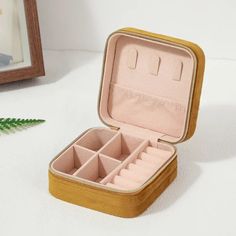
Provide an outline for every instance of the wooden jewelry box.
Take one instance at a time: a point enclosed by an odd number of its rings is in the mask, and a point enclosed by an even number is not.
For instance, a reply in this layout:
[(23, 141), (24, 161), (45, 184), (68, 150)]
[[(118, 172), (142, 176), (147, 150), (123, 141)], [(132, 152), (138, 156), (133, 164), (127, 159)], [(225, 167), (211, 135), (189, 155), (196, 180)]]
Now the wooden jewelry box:
[(123, 217), (134, 217), (143, 212), (167, 187), (175, 178), (177, 174), (177, 154), (174, 144), (185, 141), (192, 136), (195, 130), (198, 112), (205, 62), (203, 51), (196, 44), (166, 36), (151, 33), (131, 28), (125, 28), (111, 34), (107, 41), (105, 53), (101, 86), (99, 97), (98, 112), (101, 119), (109, 128), (92, 128), (86, 131), (81, 135), (51, 161), (49, 168), (49, 191), (53, 196), (68, 202), (110, 214)]

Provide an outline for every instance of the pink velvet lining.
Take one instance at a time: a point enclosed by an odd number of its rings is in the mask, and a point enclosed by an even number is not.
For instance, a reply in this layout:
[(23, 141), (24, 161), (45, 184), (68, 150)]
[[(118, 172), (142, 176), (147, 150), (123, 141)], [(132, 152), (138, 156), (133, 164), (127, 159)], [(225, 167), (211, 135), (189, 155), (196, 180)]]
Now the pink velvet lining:
[(160, 42), (123, 34), (119, 33), (114, 35), (109, 39), (107, 48), (103, 79), (99, 112), (101, 117), (105, 123), (115, 126), (121, 127), (125, 125), (133, 128), (137, 127), (154, 131), (158, 137), (162, 136), (165, 141), (177, 141), (181, 139), (185, 133), (188, 115), (188, 110), (192, 85), (192, 79), (194, 71), (195, 60), (193, 56), (187, 49)]
[(119, 131), (115, 131), (105, 128), (94, 128), (96, 129), (91, 129), (83, 135), (63, 153), (54, 160), (51, 167), (55, 171), (61, 174), (75, 178), (77, 178), (120, 190), (132, 190), (141, 186), (146, 182), (172, 158), (175, 151), (172, 145), (160, 143), (155, 143), (148, 140)]
[(178, 142), (185, 134), (188, 121), (188, 113), (191, 100), (192, 86), (196, 60), (193, 54), (186, 49), (165, 42), (155, 41), (121, 33), (117, 33), (109, 38), (107, 47), (103, 78), (100, 102), (99, 113), (104, 123), (121, 128), (117, 131), (106, 128), (97, 128), (91, 129), (84, 134), (64, 152), (53, 161), (51, 167), (54, 171), (67, 177), (88, 181), (99, 186), (105, 186), (111, 189), (132, 191), (140, 187), (156, 174), (162, 171), (175, 156), (175, 149), (171, 144), (160, 142), (160, 139), (170, 142)]

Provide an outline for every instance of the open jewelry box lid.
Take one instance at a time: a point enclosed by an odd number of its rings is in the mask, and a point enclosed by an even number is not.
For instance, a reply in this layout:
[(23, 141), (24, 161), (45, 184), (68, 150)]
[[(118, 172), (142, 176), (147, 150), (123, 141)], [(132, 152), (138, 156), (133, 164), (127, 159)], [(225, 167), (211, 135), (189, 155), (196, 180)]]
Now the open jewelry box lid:
[(177, 143), (186, 140), (192, 136), (195, 130), (198, 112), (205, 62), (204, 54), (200, 47), (190, 42), (162, 35), (155, 34), (131, 28), (125, 28), (111, 34), (107, 41), (105, 52), (102, 78), (98, 108), (99, 115), (101, 119), (106, 125), (128, 131), (138, 135), (145, 135), (149, 138), (155, 140), (161, 140), (173, 143)]

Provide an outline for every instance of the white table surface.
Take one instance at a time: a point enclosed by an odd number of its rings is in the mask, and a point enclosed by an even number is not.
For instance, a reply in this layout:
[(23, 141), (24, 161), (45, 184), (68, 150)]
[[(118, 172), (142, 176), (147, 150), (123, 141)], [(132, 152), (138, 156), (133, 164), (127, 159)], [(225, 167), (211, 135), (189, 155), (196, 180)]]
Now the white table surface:
[(50, 160), (60, 151), (83, 131), (88, 128), (102, 125), (98, 118), (97, 111), (97, 100), (102, 64), (102, 54), (76, 51), (44, 51), (47, 76), (43, 78), (9, 84), (0, 86), (0, 117), (39, 118), (46, 119), (46, 123), (14, 134), (0, 136), (0, 236), (17, 235), (51, 235), (63, 236), (82, 235), (146, 235), (194, 235), (236, 236), (236, 101), (236, 61), (207, 59), (206, 70), (197, 130), (193, 138), (189, 141), (178, 145), (179, 161), (178, 177), (173, 183), (146, 212), (137, 218), (129, 219), (124, 219), (108, 215), (70, 204), (56, 199), (49, 194), (47, 171)]

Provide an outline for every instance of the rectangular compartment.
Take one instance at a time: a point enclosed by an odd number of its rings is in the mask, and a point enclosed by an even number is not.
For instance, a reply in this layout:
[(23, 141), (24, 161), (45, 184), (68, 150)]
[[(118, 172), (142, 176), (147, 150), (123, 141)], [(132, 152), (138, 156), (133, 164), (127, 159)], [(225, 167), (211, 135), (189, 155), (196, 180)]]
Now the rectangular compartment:
[(143, 141), (142, 139), (134, 137), (124, 134), (119, 133), (106, 147), (105, 146), (103, 150), (101, 150), (101, 153), (114, 158), (121, 161), (125, 160)]
[(72, 175), (85, 163), (95, 154), (93, 151), (88, 150), (76, 145), (74, 145), (68, 149), (63, 153), (52, 163), (52, 167), (56, 170), (60, 172)]
[(97, 155), (83, 166), (75, 175), (78, 177), (95, 182), (99, 182), (104, 178), (113, 170), (120, 164), (120, 162), (114, 159), (101, 154), (99, 154)]
[(106, 128), (98, 128), (96, 129), (92, 129), (87, 132), (80, 138), (76, 144), (84, 147), (91, 150), (96, 151), (97, 151), (105, 145), (108, 141), (112, 139), (112, 137), (117, 133), (114, 131), (110, 130)]

